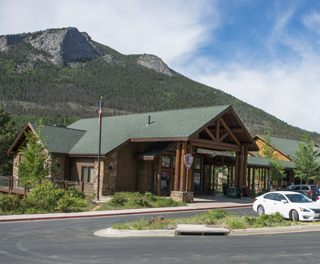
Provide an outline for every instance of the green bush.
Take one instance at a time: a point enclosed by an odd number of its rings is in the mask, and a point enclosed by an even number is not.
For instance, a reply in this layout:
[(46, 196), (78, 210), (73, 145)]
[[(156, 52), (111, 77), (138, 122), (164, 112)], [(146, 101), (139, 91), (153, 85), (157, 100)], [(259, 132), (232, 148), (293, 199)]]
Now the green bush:
[(63, 195), (57, 202), (56, 207), (56, 211), (65, 212), (67, 212), (82, 211), (80, 210), (87, 206), (87, 203), (85, 199), (77, 197), (72, 190), (71, 192), (67, 191), (66, 191)]
[(112, 198), (109, 202), (109, 204), (116, 207), (116, 206), (120, 206), (120, 207), (124, 205), (127, 201), (128, 200), (125, 195), (124, 193), (118, 192), (112, 197)]
[(21, 204), (22, 208), (26, 213), (45, 212), (55, 212), (58, 200), (62, 198), (64, 194), (65, 190), (61, 189), (56, 190), (53, 183), (48, 181), (44, 181), (40, 184), (33, 188), (31, 192), (25, 197), (24, 198)]
[(159, 198), (159, 197), (155, 195), (150, 192), (146, 192), (144, 196), (145, 196), (145, 200), (146, 199), (150, 202), (154, 202), (158, 200)]
[(65, 212), (81, 211), (85, 209), (92, 204), (93, 196), (87, 196), (82, 192), (73, 187), (66, 191), (62, 189), (56, 189), (53, 183), (49, 181), (44, 181), (33, 188), (31, 192), (26, 196), (21, 199), (16, 195), (8, 194), (4, 195), (0, 195), (0, 211), (2, 214), (19, 213), (42, 213)]
[(247, 228), (247, 226), (243, 218), (231, 218), (226, 220), (226, 223), (229, 229), (243, 229)]
[(17, 213), (21, 211), (21, 207), (20, 206), (21, 200), (19, 196), (18, 195), (10, 194), (0, 194), (0, 212), (1, 214), (6, 213)]

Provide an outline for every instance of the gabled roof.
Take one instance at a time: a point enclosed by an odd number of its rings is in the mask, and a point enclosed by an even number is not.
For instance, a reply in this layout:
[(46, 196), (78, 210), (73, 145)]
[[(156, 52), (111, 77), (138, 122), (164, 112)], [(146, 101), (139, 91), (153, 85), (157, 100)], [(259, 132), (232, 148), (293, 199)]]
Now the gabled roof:
[[(72, 148), (77, 142), (85, 133), (85, 131), (79, 130), (70, 129), (65, 127), (57, 126), (43, 126), (42, 131), (42, 136), (46, 138), (46, 146), (49, 151), (53, 153), (58, 153), (65, 154), (69, 153)], [(26, 126), (21, 132), (11, 147), (8, 152), (9, 154), (13, 154), (21, 148), (23, 143), (25, 139), (25, 132), (32, 130), (36, 135), (39, 125), (31, 122), (29, 122)]]
[[(118, 116), (106, 117), (102, 118), (101, 149), (101, 154), (106, 155), (126, 144), (130, 142), (163, 142), (186, 141), (203, 136), (201, 133), (204, 129), (214, 124), (215, 121), (223, 117), (224, 121), (234, 132), (226, 133), (225, 141), (231, 144), (236, 134), (240, 142), (244, 143), (252, 150), (257, 150), (258, 148), (250, 135), (238, 117), (233, 110), (231, 106), (226, 105), (222, 106), (215, 106), (164, 111)], [(81, 119), (67, 127), (49, 126), (44, 126), (42, 134), (47, 137), (47, 147), (53, 153), (67, 153), (70, 155), (75, 155), (94, 156), (98, 154), (99, 146), (99, 127), (98, 118)], [(33, 123), (28, 123), (9, 151), (12, 155), (21, 145), (25, 131), (32, 129), (36, 134), (37, 125)]]
[[(227, 113), (231, 113), (237, 121), (231, 120), (238, 123), (236, 124), (241, 127), (246, 141), (255, 145), (254, 141), (239, 119), (233, 111), (231, 106), (216, 106), (184, 109), (163, 111), (129, 115), (108, 117), (102, 118), (102, 127), (101, 150), (101, 154), (107, 154), (111, 151), (129, 142), (151, 142), (188, 141), (203, 129), (208, 126), (215, 120)], [(86, 130), (87, 132), (71, 150), (69, 154), (78, 154), (82, 153), (91, 154), (97, 154), (98, 149), (99, 129), (97, 118), (91, 118), (89, 119), (82, 119), (72, 124), (67, 128)], [(150, 115), (150, 124), (147, 123)]]
[[(247, 165), (249, 166), (256, 167), (266, 167), (266, 168), (270, 167), (270, 162), (274, 161), (275, 160), (265, 158), (255, 157), (248, 157)], [(282, 165), (287, 169), (291, 169), (295, 168), (295, 166), (294, 162), (290, 161), (281, 161)]]
[[(292, 160), (292, 158), (296, 156), (295, 153), (298, 149), (299, 151), (299, 145), (305, 143), (302, 141), (300, 141), (282, 138), (272, 137), (270, 137), (270, 143), (274, 148), (285, 156)], [(260, 139), (265, 142), (265, 138), (264, 140), (263, 136), (255, 135), (254, 138), (254, 140)], [(315, 145), (314, 148), (318, 150), (320, 149)]]

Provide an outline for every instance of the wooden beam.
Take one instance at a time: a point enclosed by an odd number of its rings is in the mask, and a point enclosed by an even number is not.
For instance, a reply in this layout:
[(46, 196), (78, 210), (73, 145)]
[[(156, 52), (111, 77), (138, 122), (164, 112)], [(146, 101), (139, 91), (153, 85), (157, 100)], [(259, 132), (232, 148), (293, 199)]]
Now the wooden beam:
[(176, 156), (175, 170), (174, 185), (174, 191), (179, 191), (180, 183), (180, 169), (181, 163), (180, 165), (181, 159), (181, 143), (179, 142), (177, 143)]
[(216, 141), (216, 139), (209, 129), (207, 128), (205, 128), (205, 130), (209, 136), (213, 141)]
[(161, 174), (162, 160), (162, 156), (159, 156), (158, 161), (157, 175), (156, 184), (157, 195), (160, 196), (161, 190)]
[(220, 122), (219, 118), (216, 122), (216, 126), (215, 124), (216, 130), (216, 138), (218, 139), (219, 138), (220, 130)]
[(240, 146), (233, 144), (226, 143), (220, 142), (215, 141), (215, 142), (209, 140), (201, 139), (192, 139), (191, 142), (192, 146), (199, 147), (207, 148), (211, 149), (229, 151), (240, 151)]
[(183, 142), (182, 145), (181, 155), (180, 174), (180, 191), (185, 191), (185, 181), (186, 183), (185, 176), (185, 170), (186, 168), (184, 164), (184, 156), (186, 153), (187, 146), (187, 142)]
[(227, 132), (225, 133), (219, 138), (219, 142), (221, 142), (231, 133)]
[(230, 134), (230, 135), (233, 139), (237, 145), (241, 145), (241, 144), (237, 138), (233, 133), (227, 124), (223, 119), (221, 116), (220, 121), (224, 127)]

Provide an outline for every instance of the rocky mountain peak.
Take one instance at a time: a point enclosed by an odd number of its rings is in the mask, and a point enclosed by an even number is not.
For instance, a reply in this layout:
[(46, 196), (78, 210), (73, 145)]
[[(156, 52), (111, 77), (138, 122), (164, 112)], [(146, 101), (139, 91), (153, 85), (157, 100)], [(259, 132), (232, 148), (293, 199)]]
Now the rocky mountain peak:
[(93, 59), (98, 57), (99, 53), (90, 43), (90, 36), (86, 33), (81, 33), (75, 28), (67, 28), (63, 29), (50, 29), (33, 33), (22, 34), (14, 35), (0, 36), (0, 50), (4, 50), (8, 48), (9, 45), (24, 42), (31, 44), (34, 48), (48, 52), (52, 57), (50, 60), (53, 63), (61, 67), (66, 65), (66, 63), (77, 61), (84, 61)]
[(138, 57), (140, 58), (137, 59), (137, 63), (143, 66), (156, 71), (157, 72), (165, 74), (169, 76), (173, 76), (174, 74), (166, 64), (161, 59), (154, 55), (146, 54), (144, 54)]

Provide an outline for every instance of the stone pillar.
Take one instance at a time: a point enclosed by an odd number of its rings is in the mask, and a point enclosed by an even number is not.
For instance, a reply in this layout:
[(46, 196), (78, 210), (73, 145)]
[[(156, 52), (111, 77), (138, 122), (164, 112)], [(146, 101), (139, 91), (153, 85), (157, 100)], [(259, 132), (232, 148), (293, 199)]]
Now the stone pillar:
[(194, 202), (194, 199), (193, 192), (177, 191), (172, 191), (170, 195), (171, 198), (176, 201), (190, 203)]
[(104, 160), (103, 177), (101, 182), (100, 180), (100, 183), (102, 187), (101, 191), (103, 196), (114, 194), (116, 191), (117, 168), (117, 152), (113, 152), (111, 155), (107, 156)]

